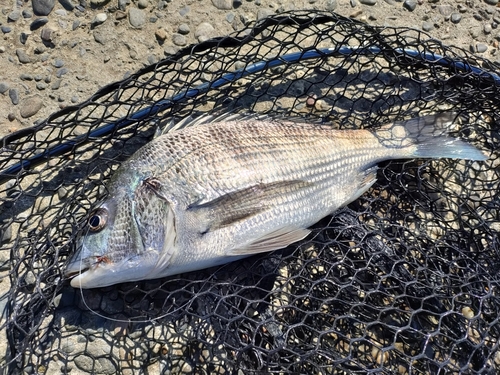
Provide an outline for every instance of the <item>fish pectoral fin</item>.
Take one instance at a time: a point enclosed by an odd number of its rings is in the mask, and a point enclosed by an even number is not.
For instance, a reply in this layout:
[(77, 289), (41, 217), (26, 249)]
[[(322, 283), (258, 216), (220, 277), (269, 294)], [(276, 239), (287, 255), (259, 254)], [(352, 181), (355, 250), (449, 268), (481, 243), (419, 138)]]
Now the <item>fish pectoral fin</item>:
[(228, 226), (256, 215), (268, 209), (270, 206), (278, 204), (277, 200), (285, 194), (304, 189), (312, 185), (310, 182), (299, 180), (293, 180), (289, 181), (283, 181), (257, 184), (246, 188), (228, 193), (206, 203), (197, 202), (188, 206), (187, 210), (195, 214), (199, 214), (206, 225), (204, 227), (203, 232), (213, 231)]
[(230, 250), (226, 255), (232, 256), (236, 256), (256, 254), (275, 250), (283, 248), (306, 237), (311, 231), (303, 228), (287, 227), (283, 227), (262, 237), (251, 243), (243, 247)]

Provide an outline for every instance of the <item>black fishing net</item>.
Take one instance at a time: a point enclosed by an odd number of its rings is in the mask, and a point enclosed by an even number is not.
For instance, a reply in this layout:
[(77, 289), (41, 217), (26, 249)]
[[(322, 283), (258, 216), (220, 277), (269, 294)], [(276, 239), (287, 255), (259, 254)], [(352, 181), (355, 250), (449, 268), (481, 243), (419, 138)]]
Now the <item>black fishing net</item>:
[[(102, 89), (84, 103), (59, 111), (37, 126), (5, 137), (0, 154), (0, 283), (2, 315), (0, 341), (7, 342), (7, 353), (0, 366), (7, 373), (52, 374), (68, 373), (129, 374), (184, 373), (209, 374), (494, 374), (500, 372), (499, 218), (499, 79), (492, 64), (459, 49), (446, 47), (423, 32), (402, 28), (373, 27), (329, 13), (292, 12), (270, 17), (241, 32), (195, 45)], [(172, 125), (171, 119), (229, 110), (305, 117), (341, 128), (371, 128), (399, 119), (452, 110), (458, 115), (453, 135), (462, 138), (488, 154), (488, 161), (432, 160), (391, 161), (381, 164), (377, 183), (358, 200), (316, 224), (310, 237), (285, 249), (205, 270), (161, 279), (88, 290), (73, 289), (63, 275), (65, 261), (75, 250), (86, 216), (106, 194), (105, 183), (123, 160), (152, 138), (157, 128)]]

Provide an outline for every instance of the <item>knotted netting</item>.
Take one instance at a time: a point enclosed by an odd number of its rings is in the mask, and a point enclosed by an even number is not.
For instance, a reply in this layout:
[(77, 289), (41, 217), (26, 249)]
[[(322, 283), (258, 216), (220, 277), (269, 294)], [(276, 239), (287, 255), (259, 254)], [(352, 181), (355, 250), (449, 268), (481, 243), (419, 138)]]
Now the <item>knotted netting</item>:
[[(3, 310), (0, 339), (8, 344), (1, 366), (5, 373), (54, 374), (67, 373), (126, 374), (179, 373), (214, 374), (494, 374), (500, 371), (499, 227), (499, 84), (494, 65), (457, 48), (446, 47), (422, 32), (404, 28), (374, 27), (329, 13), (293, 12), (272, 16), (241, 32), (194, 45), (117, 83), (105, 87), (83, 103), (55, 113), (39, 125), (3, 138), (0, 156), (0, 306)], [(66, 258), (75, 251), (86, 216), (106, 194), (106, 182), (119, 165), (153, 137), (155, 131), (185, 117), (229, 110), (303, 117), (339, 128), (372, 128), (400, 119), (451, 110), (458, 114), (455, 135), (479, 148), (490, 158), (486, 161), (436, 160), (391, 161), (380, 164), (377, 183), (358, 200), (314, 225), (311, 236), (285, 249), (209, 269), (160, 279), (87, 290), (73, 289), (63, 275)]]

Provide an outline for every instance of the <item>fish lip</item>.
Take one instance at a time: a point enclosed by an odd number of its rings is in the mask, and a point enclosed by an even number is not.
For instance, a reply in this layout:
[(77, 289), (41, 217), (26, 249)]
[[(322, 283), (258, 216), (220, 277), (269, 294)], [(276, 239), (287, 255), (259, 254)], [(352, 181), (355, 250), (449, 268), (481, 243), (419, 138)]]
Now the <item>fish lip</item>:
[(88, 264), (88, 260), (79, 258), (78, 256), (78, 258), (69, 262), (66, 266), (64, 272), (65, 277), (68, 279), (73, 279), (75, 276), (80, 275), (86, 272), (91, 268)]

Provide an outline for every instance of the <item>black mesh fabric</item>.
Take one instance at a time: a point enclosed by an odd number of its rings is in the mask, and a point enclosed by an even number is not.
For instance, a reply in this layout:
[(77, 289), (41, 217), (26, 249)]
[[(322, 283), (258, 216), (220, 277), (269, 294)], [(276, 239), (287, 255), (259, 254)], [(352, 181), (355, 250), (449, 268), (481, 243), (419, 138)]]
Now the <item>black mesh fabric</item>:
[[(4, 308), (0, 328), (8, 344), (6, 356), (0, 365), (5, 373), (50, 374), (70, 373), (125, 374), (183, 373), (212, 374), (495, 374), (500, 371), (499, 219), (499, 79), (492, 64), (456, 48), (448, 48), (422, 32), (403, 28), (373, 27), (329, 13), (292, 12), (261, 20), (252, 28), (193, 46), (102, 89), (82, 104), (59, 111), (37, 126), (3, 138), (0, 154), (0, 306)], [(376, 184), (363, 197), (315, 225), (310, 237), (285, 249), (206, 270), (166, 278), (88, 290), (73, 289), (63, 275), (65, 262), (76, 246), (86, 215), (106, 194), (105, 183), (119, 164), (152, 138), (158, 126), (168, 126), (171, 119), (227, 110), (299, 116), (341, 128), (371, 128), (399, 119), (452, 110), (458, 114), (456, 135), (479, 148), (490, 158), (485, 162), (434, 160), (393, 161), (381, 164)]]

